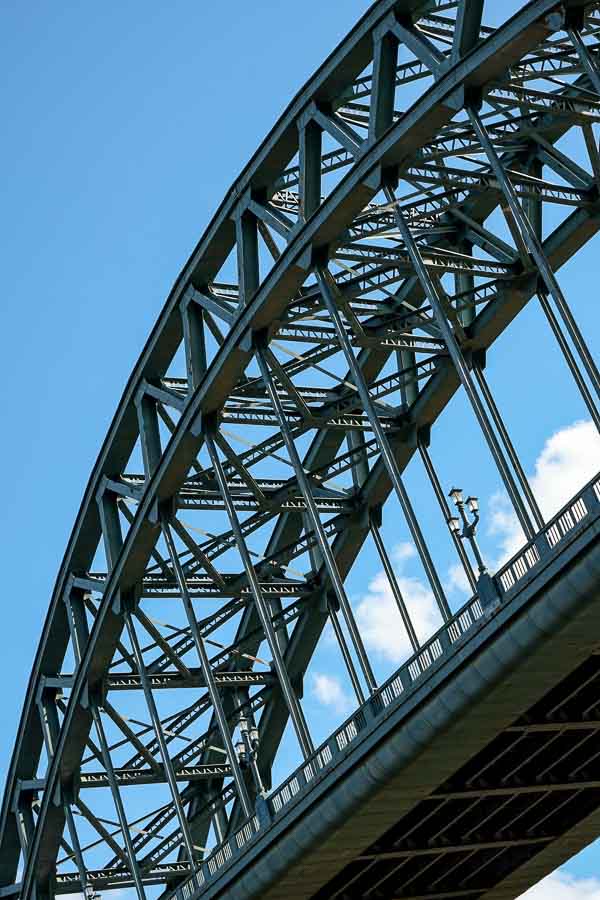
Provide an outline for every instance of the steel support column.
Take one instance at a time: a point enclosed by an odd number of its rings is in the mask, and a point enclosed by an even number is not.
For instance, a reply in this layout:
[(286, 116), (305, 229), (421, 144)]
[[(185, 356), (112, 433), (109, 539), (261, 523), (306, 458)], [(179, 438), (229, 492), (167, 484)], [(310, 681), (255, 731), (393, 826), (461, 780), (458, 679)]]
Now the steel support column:
[[(584, 402), (592, 419), (600, 432), (600, 414), (576, 359), (566, 338), (550, 302), (544, 291), (538, 290), (537, 294), (540, 306)], [(542, 240), (543, 214), (542, 201), (537, 197), (525, 197), (523, 203), (524, 212), (538, 241)], [(592, 161), (597, 158), (597, 149), (590, 146), (590, 141), (595, 142), (591, 126), (584, 126), (584, 135)], [(537, 156), (530, 162), (529, 171), (536, 178), (541, 179), (543, 174), (543, 164)], [(527, 259), (523, 257), (523, 262), (527, 265)]]
[[(473, 274), (467, 271), (456, 273), (454, 280), (456, 293), (459, 298), (458, 318), (463, 328), (466, 328), (471, 325), (475, 317), (476, 309), (474, 302), (474, 294), (475, 280)], [(466, 255), (471, 256), (472, 254), (473, 246), (470, 241), (463, 239), (457, 249)]]
[(205, 440), (236, 543), (245, 570), (255, 603), (257, 612), (272, 656), (275, 669), (284, 698), (302, 751), (306, 758), (313, 752), (313, 745), (301, 706), (291, 684), (261, 589), (245, 540), (229, 490), (224, 472), (216, 448), (211, 427), (211, 422), (205, 430)]
[(417, 652), (420, 647), (419, 641), (415, 631), (394, 571), (379, 530), (379, 526), (372, 512), (369, 518), (369, 528), (392, 592), (394, 598), (411, 644), (413, 651)]
[(576, 359), (565, 337), (554, 312), (547, 298), (544, 293), (539, 292), (538, 297), (541, 307), (568, 367), (591, 417), (600, 433), (600, 414), (586, 382), (583, 377)]
[(511, 213), (525, 243), (534, 260), (548, 291), (552, 296), (571, 339), (584, 365), (596, 394), (600, 397), (600, 374), (568, 305), (552, 269), (547, 259), (539, 239), (526, 216), (519, 202), (513, 186), (509, 179), (479, 115), (472, 107), (468, 107), (467, 112), (476, 136), (483, 149), (507, 202)]
[(600, 74), (596, 62), (592, 57), (588, 48), (585, 44), (578, 30), (571, 27), (567, 27), (567, 33), (572, 43), (576, 50), (583, 67), (591, 82), (596, 93), (600, 95)]
[(511, 463), (522, 491), (526, 498), (537, 529), (542, 531), (545, 523), (537, 502), (499, 410), (481, 367), (475, 362), (473, 369), (478, 386), (491, 415), (494, 424), (504, 446), (507, 455)]
[(160, 751), (166, 777), (180, 826), (184, 846), (191, 864), (193, 865), (195, 857), (193, 843), (186, 815), (178, 789), (176, 777), (170, 757), (161, 722), (151, 688), (141, 650), (130, 611), (126, 611), (124, 615), (127, 630), (141, 681), (147, 707)]
[(385, 186), (384, 191), (389, 202), (393, 207), (398, 227), (422, 287), (432, 307), (439, 328), (461, 383), (470, 402), (483, 434), (526, 536), (530, 540), (535, 533), (524, 504), (482, 403), (473, 383), (470, 373), (460, 347), (450, 326), (437, 287), (428, 272), (418, 248), (396, 200), (393, 190), (389, 186)]
[(70, 804), (66, 803), (64, 806), (65, 817), (72, 845), (73, 854), (80, 877), (81, 886), (84, 897), (87, 897), (88, 886), (88, 882), (85, 864), (72, 810)]
[(321, 166), (322, 144), (322, 129), (312, 118), (306, 117), (298, 123), (299, 135), (299, 180), (300, 218), (305, 221), (317, 210), (321, 202)]
[[(362, 704), (366, 698), (343, 630), (340, 624), (332, 595), (335, 592), (324, 590), (324, 601), (341, 654), (358, 702)], [(317, 573), (324, 564), (324, 560), (317, 542), (309, 546), (309, 554), (313, 570)], [(311, 531), (310, 519), (306, 510), (303, 516), (305, 534), (309, 535)]]
[(291, 434), (288, 422), (270, 371), (267, 363), (270, 353), (258, 346), (256, 355), (271, 403), (276, 413), (288, 454), (292, 463), (323, 558), (327, 572), (343, 614), (365, 680), (370, 691), (374, 691), (378, 687), (361, 638), (334, 556), (327, 540), (319, 514), (312, 493), (310, 485)]
[(317, 267), (315, 272), (324, 303), (330, 315), (364, 409), (375, 435), (383, 461), (398, 499), (402, 508), (437, 604), (443, 619), (446, 620), (452, 616), (447, 601), (409, 497), (404, 486), (398, 467), (386, 435), (377, 415), (361, 370), (357, 362), (338, 310), (333, 291), (336, 290), (329, 271), (321, 267)]
[(92, 702), (91, 707), (92, 716), (98, 737), (103, 764), (106, 771), (110, 789), (126, 849), (130, 869), (135, 885), (139, 900), (145, 900), (145, 893), (123, 803), (110, 756), (110, 751), (99, 709), (95, 702)]
[(202, 672), (210, 697), (220, 734), (233, 775), (242, 808), (246, 817), (252, 815), (252, 807), (245, 782), (233, 744), (221, 698), (215, 681), (210, 662), (198, 624), (188, 590), (186, 581), (174, 543), (168, 522), (163, 519), (162, 526), (163, 533), (181, 595), (184, 608), (189, 626), (200, 662)]

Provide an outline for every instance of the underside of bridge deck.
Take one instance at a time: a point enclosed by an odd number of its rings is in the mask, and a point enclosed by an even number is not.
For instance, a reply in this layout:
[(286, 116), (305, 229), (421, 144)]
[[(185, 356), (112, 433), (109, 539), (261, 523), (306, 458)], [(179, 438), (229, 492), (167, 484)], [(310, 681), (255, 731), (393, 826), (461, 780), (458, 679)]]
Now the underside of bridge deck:
[(349, 863), (313, 897), (317, 900), (333, 898), (423, 898), (478, 897), (513, 898), (520, 882), (525, 889), (531, 880), (519, 871), (522, 867), (543, 865), (542, 859), (560, 858), (564, 847), (582, 844), (596, 836), (600, 811), (600, 652), (595, 652), (440, 786)]

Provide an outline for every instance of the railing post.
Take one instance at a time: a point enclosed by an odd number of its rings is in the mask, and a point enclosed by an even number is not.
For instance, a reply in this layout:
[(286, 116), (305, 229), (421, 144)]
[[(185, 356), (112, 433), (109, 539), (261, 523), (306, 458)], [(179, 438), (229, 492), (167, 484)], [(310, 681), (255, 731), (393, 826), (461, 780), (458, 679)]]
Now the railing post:
[(534, 545), (540, 557), (540, 560), (543, 560), (550, 555), (551, 549), (548, 542), (546, 529), (545, 529), (537, 535), (534, 542)]
[(490, 576), (488, 572), (482, 572), (477, 579), (477, 591), (482, 608), (486, 611), (491, 611), (498, 606), (501, 600), (501, 594), (498, 589), (496, 581)]
[(599, 479), (594, 479), (591, 483), (586, 486), (581, 495), (589, 513), (591, 512), (600, 505), (600, 498), (594, 486)]
[(438, 636), (439, 641), (443, 651), (443, 655), (445, 655), (445, 652), (451, 649), (452, 644), (450, 640), (450, 637), (448, 629), (450, 623), (445, 623), (441, 631)]

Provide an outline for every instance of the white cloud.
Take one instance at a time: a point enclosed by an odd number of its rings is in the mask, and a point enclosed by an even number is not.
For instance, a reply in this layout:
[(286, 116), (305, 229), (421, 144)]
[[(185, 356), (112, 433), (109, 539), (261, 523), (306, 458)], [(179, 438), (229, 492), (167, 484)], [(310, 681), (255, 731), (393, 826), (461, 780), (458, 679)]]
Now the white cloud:
[(456, 590), (469, 596), (473, 593), (470, 584), (463, 567), (461, 563), (455, 563), (449, 567), (446, 579), (446, 589), (448, 593)]
[(588, 481), (597, 473), (600, 467), (600, 436), (593, 423), (589, 420), (577, 422), (570, 426), (555, 433), (546, 443), (536, 463), (532, 485), (544, 514), (550, 517), (563, 505)]
[(526, 542), (524, 534), (507, 495), (500, 491), (492, 495), (489, 501), (488, 522), (488, 534), (497, 540), (498, 546), (498, 558), (489, 566), (493, 571), (513, 556)]
[[(577, 422), (557, 432), (548, 439), (536, 461), (534, 474), (529, 479), (533, 493), (545, 518), (550, 518), (588, 481), (600, 470), (600, 436), (592, 422), (587, 420)], [(499, 565), (514, 555), (525, 542), (525, 538), (506, 495), (498, 492), (490, 500), (489, 533), (499, 540), (500, 558)]]
[(338, 677), (316, 672), (312, 676), (312, 695), (322, 704), (332, 708), (338, 713), (342, 714), (357, 706), (354, 700), (347, 694)]
[[(412, 649), (385, 573), (380, 571), (369, 583), (367, 594), (363, 597), (356, 610), (357, 623), (366, 646), (386, 659), (397, 664), (412, 654)], [(397, 577), (398, 584), (419, 640), (426, 640), (441, 626), (441, 620), (433, 594), (419, 579), (406, 575), (403, 571), (405, 562), (416, 554), (411, 544), (403, 543), (394, 548), (391, 555)]]
[[(591, 421), (579, 421), (553, 434), (546, 442), (536, 461), (530, 484), (544, 516), (548, 518), (558, 511), (600, 468), (600, 437)], [(411, 647), (385, 573), (380, 571), (369, 583), (367, 593), (361, 599), (356, 611), (357, 622), (366, 647), (396, 665), (412, 654)], [(404, 543), (397, 546), (391, 553), (399, 585), (419, 640), (426, 640), (440, 627), (441, 621), (432, 592), (424, 582), (405, 573), (406, 562), (416, 554), (412, 545)], [(488, 533), (497, 539), (498, 557), (490, 566), (494, 570), (518, 551), (526, 541), (506, 494), (498, 492), (489, 500)], [(456, 590), (469, 595), (471, 590), (461, 565), (455, 564), (448, 569), (445, 588), (450, 592)]]
[(415, 556), (416, 551), (413, 545), (407, 542), (402, 542), (394, 547), (391, 552), (391, 560), (399, 567), (401, 567), (405, 561)]
[(560, 871), (551, 874), (521, 896), (521, 900), (600, 900), (600, 880), (595, 878), (583, 879), (574, 877)]

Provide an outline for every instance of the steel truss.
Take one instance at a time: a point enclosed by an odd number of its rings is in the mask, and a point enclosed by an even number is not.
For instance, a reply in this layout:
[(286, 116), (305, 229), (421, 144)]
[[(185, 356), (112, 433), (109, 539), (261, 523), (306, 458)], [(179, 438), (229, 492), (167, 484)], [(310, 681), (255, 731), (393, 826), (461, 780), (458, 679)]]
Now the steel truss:
[[(346, 578), (367, 539), (373, 540), (413, 650), (419, 641), (380, 531), (385, 500), (395, 495), (443, 621), (452, 615), (417, 510), (405, 485), (404, 470), (413, 456), (420, 456), (445, 522), (451, 515), (428, 449), (435, 421), (455, 393), (462, 388), (527, 539), (535, 536), (545, 523), (485, 376), (486, 352), (529, 301), (538, 302), (592, 419), (600, 427), (598, 370), (555, 274), (600, 228), (600, 157), (593, 127), (600, 122), (600, 14), (586, 0), (533, 0), (497, 31), (482, 25), (483, 0), (378, 0), (291, 104), (229, 192), (177, 281), (126, 388), (90, 480), (62, 563), (30, 681), (3, 802), (0, 836), (0, 894), (42, 898), (61, 892), (131, 886), (142, 900), (149, 885), (168, 889), (195, 869), (217, 843), (262, 809), (287, 723), (305, 759), (314, 751), (303, 703), (303, 676), (324, 629), (329, 622), (358, 704), (378, 687), (347, 592)], [(585, 143), (588, 165), (570, 157), (559, 143), (569, 133)], [(474, 590), (482, 589), (459, 539), (454, 536), (458, 557)], [(560, 223), (546, 232), (542, 227), (544, 208)]]

